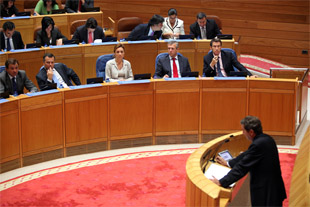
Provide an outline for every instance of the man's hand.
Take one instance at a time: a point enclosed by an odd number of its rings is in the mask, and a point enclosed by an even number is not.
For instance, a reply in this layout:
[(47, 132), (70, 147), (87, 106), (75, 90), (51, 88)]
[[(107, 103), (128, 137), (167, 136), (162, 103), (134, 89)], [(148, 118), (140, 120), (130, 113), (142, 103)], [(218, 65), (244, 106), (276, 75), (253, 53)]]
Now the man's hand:
[(225, 161), (222, 157), (218, 156), (216, 158), (216, 162), (227, 167), (229, 167), (226, 160)]
[(220, 180), (218, 180), (213, 176), (212, 175), (213, 179), (210, 179), (210, 180), (219, 186), (221, 186), (220, 182), (218, 181)]
[(169, 78), (169, 76), (170, 75), (166, 74), (162, 77), (165, 78)]
[(53, 70), (54, 69), (50, 68), (47, 70), (47, 74), (48, 80), (52, 82), (53, 78)]
[(210, 64), (210, 65), (213, 69), (215, 65), (216, 65), (218, 61), (218, 56), (214, 56), (214, 58), (213, 58), (211, 63)]
[(56, 45), (59, 46), (59, 45), (63, 45), (63, 39), (57, 39), (56, 41)]

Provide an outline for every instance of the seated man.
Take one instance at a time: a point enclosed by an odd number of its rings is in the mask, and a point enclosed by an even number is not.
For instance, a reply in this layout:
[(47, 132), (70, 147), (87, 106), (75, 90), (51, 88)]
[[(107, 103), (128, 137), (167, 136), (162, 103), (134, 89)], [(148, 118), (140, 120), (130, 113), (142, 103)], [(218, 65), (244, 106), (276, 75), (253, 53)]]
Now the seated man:
[(208, 19), (207, 20), (206, 14), (202, 12), (201, 12), (197, 14), (197, 21), (194, 23), (190, 25), (190, 34), (194, 34), (194, 37), (200, 39), (211, 39), (215, 38), (218, 34), (221, 34), (221, 32), (218, 27), (218, 26), (215, 21), (216, 20)]
[(80, 43), (81, 42), (90, 43), (94, 42), (94, 40), (99, 39), (103, 40), (105, 37), (103, 30), (100, 26), (97, 25), (97, 20), (92, 17), (88, 19), (87, 18), (86, 24), (81, 26), (77, 28), (73, 35), (72, 39), (78, 39)]
[(73, 70), (74, 69), (68, 68), (65, 64), (59, 63), (55, 64), (55, 57), (54, 55), (50, 53), (46, 53), (43, 57), (43, 64), (44, 64), (40, 69), (39, 73), (36, 76), (37, 82), (39, 86), (40, 90), (45, 90), (49, 89), (49, 84), (56, 83), (57, 83), (57, 88), (68, 88), (68, 87), (73, 85), (70, 79), (72, 79), (75, 84), (78, 85), (82, 85), (78, 76)]
[(20, 32), (16, 31), (15, 30), (15, 26), (13, 22), (8, 21), (3, 24), (3, 32), (0, 33), (1, 44), (0, 45), (0, 50), (4, 50), (5, 48), (8, 52), (9, 51), (12, 49), (24, 49), (24, 45)]
[(237, 60), (231, 52), (229, 52), (221, 50), (222, 42), (220, 39), (216, 38), (213, 38), (210, 43), (210, 47), (212, 51), (205, 56), (204, 57), (204, 64), (203, 73), (208, 77), (212, 77), (216, 76), (221, 77), (225, 77), (229, 76), (230, 72), (230, 71), (234, 71), (233, 66), (237, 68), (240, 71), (246, 72), (249, 76), (252, 76), (252, 74)]
[(94, 0), (66, 0), (65, 9), (67, 13), (74, 13), (81, 12), (85, 12), (85, 8), (93, 8), (94, 6)]
[(25, 93), (23, 92), (25, 86), (29, 92), (37, 92), (38, 90), (31, 80), (29, 80), (24, 70), (19, 70), (19, 63), (16, 59), (12, 58), (8, 58), (10, 59), (6, 60), (5, 65), (6, 70), (0, 73), (0, 93), (7, 91), (12, 95), (17, 95)]
[(168, 55), (162, 55), (164, 56), (159, 58), (156, 66), (156, 70), (154, 76), (154, 78), (177, 78), (181, 77), (181, 73), (187, 72), (191, 72), (191, 70), (189, 62), (187, 58), (179, 54), (178, 53), (179, 45), (178, 47), (178, 42), (173, 40), (168, 42)]
[(161, 29), (163, 25), (164, 19), (162, 16), (156, 14), (149, 20), (148, 24), (141, 24), (135, 27), (129, 35), (128, 38), (130, 40), (137, 40), (158, 39), (160, 38), (162, 34), (162, 30)]

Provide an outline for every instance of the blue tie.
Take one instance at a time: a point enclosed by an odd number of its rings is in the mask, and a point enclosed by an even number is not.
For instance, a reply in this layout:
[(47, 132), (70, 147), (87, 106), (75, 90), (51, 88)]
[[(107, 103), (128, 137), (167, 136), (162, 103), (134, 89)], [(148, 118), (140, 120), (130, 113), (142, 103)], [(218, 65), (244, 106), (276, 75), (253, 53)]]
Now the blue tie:
[(17, 88), (16, 79), (14, 76), (12, 79), (13, 93), (13, 95), (16, 96), (18, 95)]
[(11, 49), (11, 47), (10, 42), (8, 37), (7, 40), (7, 51), (10, 51)]
[(55, 83), (57, 83), (57, 88), (62, 88), (62, 84), (59, 83), (59, 81), (56, 76), (54, 72), (53, 77), (54, 84)]
[(220, 60), (218, 56), (217, 69), (218, 77), (224, 77), (221, 71), (220, 66)]

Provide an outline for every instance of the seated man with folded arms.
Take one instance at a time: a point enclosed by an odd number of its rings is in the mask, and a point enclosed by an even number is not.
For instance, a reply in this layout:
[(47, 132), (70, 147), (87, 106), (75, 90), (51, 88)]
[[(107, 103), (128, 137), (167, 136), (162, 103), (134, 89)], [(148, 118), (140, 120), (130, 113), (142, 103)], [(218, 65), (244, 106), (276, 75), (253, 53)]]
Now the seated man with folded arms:
[(45, 90), (49, 89), (49, 84), (56, 83), (57, 83), (57, 88), (68, 88), (69, 86), (73, 86), (71, 80), (77, 85), (82, 85), (78, 76), (73, 70), (73, 69), (67, 67), (65, 64), (61, 63), (56, 63), (55, 65), (55, 57), (54, 55), (50, 53), (46, 53), (43, 57), (43, 65), (40, 69), (39, 73), (36, 76), (37, 82), (39, 86), (40, 90)]
[(163, 25), (164, 19), (162, 16), (156, 14), (149, 20), (148, 24), (140, 24), (134, 28), (131, 32), (128, 37), (128, 39), (133, 41), (138, 40), (142, 40), (153, 39), (153, 40), (161, 38), (162, 34), (162, 30), (161, 30)]
[(75, 13), (84, 12), (86, 11), (85, 8), (93, 8), (94, 6), (94, 0), (66, 0), (65, 8), (67, 13)]
[(16, 95), (23, 94), (24, 92), (24, 87), (26, 87), (26, 89), (32, 93), (33, 92), (37, 92), (38, 90), (37, 88), (27, 76), (25, 71), (23, 70), (19, 70), (19, 61), (13, 58), (8, 58), (10, 59), (6, 60), (5, 65), (6, 70), (0, 73), (0, 93), (2, 93), (6, 91), (8, 91), (10, 95)]
[(24, 49), (24, 45), (20, 32), (17, 31), (16, 32), (14, 23), (10, 21), (8, 21), (3, 24), (3, 32), (0, 33), (0, 40), (1, 38), (0, 46), (0, 50), (4, 50), (5, 48), (8, 52), (9, 51), (12, 49)]
[(229, 76), (231, 71), (234, 71), (234, 67), (238, 69), (239, 71), (248, 73), (247, 74), (247, 75), (252, 76), (252, 75), (237, 59), (231, 52), (221, 50), (222, 45), (222, 41), (217, 38), (215, 38), (211, 40), (210, 45), (211, 52), (204, 56), (204, 64), (203, 73), (208, 77), (212, 77), (216, 76), (221, 77), (227, 77)]
[(218, 34), (221, 34), (221, 32), (218, 27), (218, 26), (215, 21), (216, 20), (208, 19), (205, 13), (201, 12), (197, 14), (197, 21), (194, 23), (190, 25), (190, 34), (194, 34), (194, 37), (200, 39), (211, 39), (215, 38)]
[(191, 70), (189, 62), (187, 58), (179, 54), (178, 53), (179, 46), (177, 41), (172, 40), (168, 42), (168, 54), (164, 55), (158, 59), (158, 61), (156, 65), (156, 70), (154, 76), (154, 78), (180, 78), (182, 73), (187, 72), (191, 72)]
[(79, 42), (89, 43), (93, 43), (95, 41), (93, 40), (99, 39), (103, 40), (105, 37), (102, 27), (98, 26), (96, 19), (95, 20), (92, 16), (91, 18), (87, 19), (86, 24), (81, 26), (77, 28), (73, 35), (72, 39), (76, 39), (80, 41)]

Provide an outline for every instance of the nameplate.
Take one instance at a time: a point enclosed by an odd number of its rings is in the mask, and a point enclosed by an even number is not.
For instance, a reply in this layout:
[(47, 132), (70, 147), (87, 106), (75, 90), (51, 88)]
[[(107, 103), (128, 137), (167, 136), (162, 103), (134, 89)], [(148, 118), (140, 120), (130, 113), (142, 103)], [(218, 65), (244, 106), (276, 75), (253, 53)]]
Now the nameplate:
[(214, 77), (214, 80), (246, 80), (246, 77)]
[(23, 52), (36, 51), (40, 50), (40, 48), (31, 48), (27, 49), (19, 49), (9, 50), (12, 52)]
[(73, 86), (69, 86), (70, 89), (78, 89), (89, 88), (96, 87), (100, 87), (103, 85), (99, 83), (95, 83), (97, 84), (91, 84), (83, 85)]
[(181, 78), (164, 78), (164, 80), (169, 81), (179, 81), (192, 80), (196, 80), (196, 77), (185, 77)]
[(32, 93), (26, 93), (26, 95), (30, 96), (30, 97), (43, 95), (55, 93), (60, 92), (56, 89), (52, 89), (50, 90), (43, 91)]
[(125, 84), (133, 84), (146, 83), (150, 83), (150, 80), (146, 79), (148, 80), (139, 80), (125, 81), (118, 81), (118, 82), (120, 85)]
[(3, 17), (3, 19), (30, 19), (30, 16), (16, 16), (14, 17)]
[(10, 100), (4, 99), (0, 99), (0, 103), (4, 103), (9, 101)]

